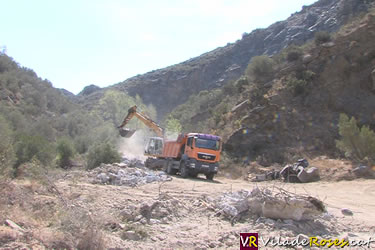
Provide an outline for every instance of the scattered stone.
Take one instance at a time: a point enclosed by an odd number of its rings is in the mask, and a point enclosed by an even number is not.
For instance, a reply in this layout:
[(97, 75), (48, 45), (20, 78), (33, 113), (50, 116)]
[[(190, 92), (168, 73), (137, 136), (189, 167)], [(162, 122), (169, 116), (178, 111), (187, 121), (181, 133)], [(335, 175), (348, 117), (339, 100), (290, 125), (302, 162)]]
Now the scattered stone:
[(362, 166), (364, 165), (357, 167), (352, 170), (353, 173), (358, 177), (363, 177), (365, 178), (374, 177), (374, 171), (372, 170), (373, 169), (367, 166)]
[(160, 220), (154, 219), (150, 219), (150, 224), (152, 225), (156, 224), (160, 224), (162, 222)]
[(308, 169), (303, 169), (299, 172), (297, 176), (299, 180), (303, 183), (313, 182), (316, 181), (320, 180), (320, 178), (319, 169), (315, 167), (311, 167)]
[(136, 232), (132, 231), (125, 231), (127, 232), (123, 232), (122, 237), (125, 239), (134, 240), (132, 241), (137, 241), (141, 239), (141, 238)]
[(166, 238), (166, 237), (162, 235), (158, 235), (157, 237), (160, 241), (164, 241)]
[(329, 42), (321, 44), (321, 46), (326, 48), (330, 48), (335, 46), (335, 43), (333, 42)]
[(144, 217), (141, 215), (139, 215), (135, 217), (135, 221), (139, 221)]
[(227, 240), (225, 244), (230, 247), (231, 246), (235, 245), (233, 244), (235, 243), (231, 240), (228, 240), (228, 242)]
[(304, 55), (302, 59), (303, 63), (308, 64), (306, 63), (310, 63), (313, 59), (313, 57), (309, 54), (305, 54), (307, 55)]
[(232, 108), (231, 112), (237, 112), (242, 110), (246, 108), (249, 102), (250, 101), (246, 100), (244, 101)]
[(275, 222), (274, 220), (270, 219), (265, 219), (265, 224), (270, 226), (274, 226)]
[(101, 164), (100, 167), (93, 169), (89, 174), (94, 177), (93, 183), (105, 184), (118, 185), (129, 186), (133, 187), (146, 184), (148, 183), (169, 181), (173, 179), (165, 173), (161, 171), (153, 171), (148, 169), (142, 164), (138, 161), (133, 162), (125, 163)]
[(353, 216), (353, 212), (349, 209), (347, 208), (343, 208), (342, 210), (341, 208), (341, 213), (345, 216)]
[(285, 221), (284, 219), (284, 223), (289, 224), (294, 224), (294, 221), (290, 219), (286, 219)]
[(110, 178), (104, 173), (99, 173), (101, 174), (98, 174), (96, 178), (103, 184), (107, 184)]
[(11, 220), (7, 219), (6, 221), (5, 219), (5, 224), (14, 229), (20, 232), (24, 232), (26, 231), (14, 222)]
[(215, 248), (217, 245), (217, 243), (215, 242), (210, 242), (209, 245), (210, 248)]
[(303, 220), (310, 220), (325, 212), (325, 208), (322, 202), (315, 198), (290, 193), (284, 190), (276, 191), (273, 192), (267, 189), (261, 190), (256, 188), (251, 191), (243, 190), (236, 192), (225, 193), (213, 202), (213, 206), (217, 208), (227, 216), (233, 218), (244, 212), (248, 212), (261, 217), (257, 221), (257, 223), (264, 223), (267, 225), (274, 225), (277, 219), (298, 221)]

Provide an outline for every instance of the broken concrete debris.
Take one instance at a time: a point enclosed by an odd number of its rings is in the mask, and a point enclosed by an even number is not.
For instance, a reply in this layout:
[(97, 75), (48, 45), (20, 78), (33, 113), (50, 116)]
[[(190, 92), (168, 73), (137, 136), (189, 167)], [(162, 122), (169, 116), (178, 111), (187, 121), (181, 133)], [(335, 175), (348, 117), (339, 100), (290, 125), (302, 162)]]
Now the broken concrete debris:
[(343, 208), (342, 210), (341, 208), (341, 213), (346, 216), (353, 216), (353, 212), (351, 210), (347, 208)]
[(131, 160), (126, 160), (121, 163), (107, 164), (102, 164), (97, 168), (94, 169), (90, 172), (92, 177), (94, 177), (94, 181), (92, 182), (102, 184), (121, 185), (134, 187), (148, 183), (169, 181), (173, 179), (162, 171), (153, 171), (146, 168), (141, 161), (137, 160), (129, 161)]
[(276, 188), (278, 191), (272, 191), (269, 189), (263, 189), (255, 188), (251, 191), (242, 190), (237, 192), (225, 193), (214, 201), (214, 207), (218, 209), (218, 212), (232, 218), (246, 212), (259, 217), (263, 217), (276, 220), (278, 219), (287, 220), (293, 220), (297, 221), (304, 220), (310, 220), (319, 215), (323, 214), (325, 211), (325, 207), (321, 201), (313, 197), (309, 196), (294, 194), (280, 188)]
[(360, 166), (355, 168), (351, 171), (354, 173), (356, 177), (369, 178), (374, 178), (375, 176), (375, 172), (371, 167), (362, 165)]
[(320, 180), (319, 168), (312, 167), (308, 168), (309, 164), (306, 159), (299, 159), (296, 163), (287, 165), (280, 171), (275, 170), (271, 170), (266, 173), (261, 175), (257, 175), (253, 181), (265, 181), (278, 179), (282, 178), (286, 182), (300, 183), (304, 183), (316, 181)]

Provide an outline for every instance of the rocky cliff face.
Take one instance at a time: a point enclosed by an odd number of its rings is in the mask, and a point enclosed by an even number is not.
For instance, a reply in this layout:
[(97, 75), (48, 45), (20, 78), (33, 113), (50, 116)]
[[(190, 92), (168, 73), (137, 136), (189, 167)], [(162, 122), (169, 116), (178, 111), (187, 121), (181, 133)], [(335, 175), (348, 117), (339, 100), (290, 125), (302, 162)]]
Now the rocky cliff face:
[[(241, 120), (241, 128), (233, 132), (226, 141), (225, 147), (228, 152), (238, 157), (248, 157), (252, 160), (259, 156), (265, 158), (269, 163), (276, 162), (283, 163), (288, 156), (300, 153), (333, 155), (337, 153), (335, 140), (339, 139), (338, 132), (338, 121), (340, 113), (344, 113), (351, 117), (355, 117), (361, 126), (366, 125), (375, 130), (375, 82), (372, 75), (375, 70), (375, 50), (373, 44), (375, 37), (375, 12), (373, 11), (359, 21), (340, 31), (332, 42), (314, 46), (310, 49), (304, 51), (304, 55), (300, 60), (288, 63), (278, 72), (277, 76), (265, 92), (266, 99), (261, 103), (254, 102), (234, 113), (230, 120)], [(313, 72), (314, 78), (310, 82), (303, 86), (304, 92), (296, 96), (288, 88), (291, 75), (295, 75), (299, 72)]]
[(304, 6), (301, 11), (290, 16), (287, 20), (275, 23), (267, 28), (255, 30), (249, 34), (245, 34), (242, 39), (233, 44), (228, 44), (227, 46), (219, 48), (195, 58), (189, 60), (166, 68), (157, 70), (125, 80), (125, 81), (114, 86), (114, 88), (128, 92), (131, 96), (139, 95), (146, 104), (153, 104), (156, 108), (160, 119), (178, 105), (184, 103), (191, 94), (195, 94), (202, 90), (207, 90), (221, 86), (227, 82), (236, 79), (243, 74), (248, 64), (250, 59), (254, 56), (265, 54), (272, 55), (278, 52), (290, 44), (302, 44), (313, 37), (316, 31), (336, 31), (351, 17), (362, 11), (366, 11), (373, 0), (321, 0), (310, 6)]

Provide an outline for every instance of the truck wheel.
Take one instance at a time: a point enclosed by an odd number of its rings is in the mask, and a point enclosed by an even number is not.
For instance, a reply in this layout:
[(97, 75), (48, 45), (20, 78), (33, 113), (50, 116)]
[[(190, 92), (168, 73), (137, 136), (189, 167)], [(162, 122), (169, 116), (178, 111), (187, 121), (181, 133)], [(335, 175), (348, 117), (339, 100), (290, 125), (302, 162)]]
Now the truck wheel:
[(175, 175), (177, 171), (177, 170), (173, 168), (173, 164), (170, 162), (168, 162), (167, 165), (166, 173), (170, 175)]
[(180, 174), (182, 178), (187, 178), (189, 174), (188, 171), (188, 169), (186, 167), (185, 162), (181, 162), (180, 165)]
[(145, 162), (144, 163), (144, 164), (146, 168), (150, 168), (150, 162), (148, 157)]
[(198, 174), (199, 173), (190, 173), (190, 176), (193, 178), (197, 178)]
[(215, 173), (208, 173), (210, 174), (206, 174), (206, 179), (209, 180), (213, 180), (214, 174)]

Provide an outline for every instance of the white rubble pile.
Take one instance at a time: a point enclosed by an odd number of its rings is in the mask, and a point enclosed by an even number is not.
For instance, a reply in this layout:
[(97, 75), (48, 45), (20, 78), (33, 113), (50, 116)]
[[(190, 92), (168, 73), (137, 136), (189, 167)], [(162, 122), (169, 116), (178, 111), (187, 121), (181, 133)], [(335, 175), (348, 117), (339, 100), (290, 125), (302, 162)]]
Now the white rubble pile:
[(241, 190), (242, 191), (225, 193), (214, 201), (214, 205), (219, 211), (232, 218), (237, 216), (244, 212), (248, 212), (253, 215), (272, 219), (291, 220), (299, 221), (304, 220), (310, 220), (315, 218), (325, 212), (325, 208), (322, 202), (315, 198), (308, 196), (294, 194), (281, 189), (273, 192), (268, 189), (263, 189), (255, 188), (251, 191)]
[(138, 224), (167, 224), (171, 222), (175, 222), (178, 218), (186, 216), (188, 212), (188, 207), (178, 200), (166, 194), (161, 194), (158, 200), (149, 200), (144, 202), (138, 206), (133, 204), (129, 204), (122, 209), (120, 215), (124, 221), (130, 222)]
[(95, 178), (92, 182), (102, 184), (119, 185), (130, 186), (132, 187), (154, 182), (160, 182), (169, 181), (173, 179), (162, 171), (153, 171), (146, 168), (144, 166), (140, 161), (126, 161), (126, 162), (110, 164), (102, 164), (97, 168), (93, 169), (90, 173), (90, 175)]

